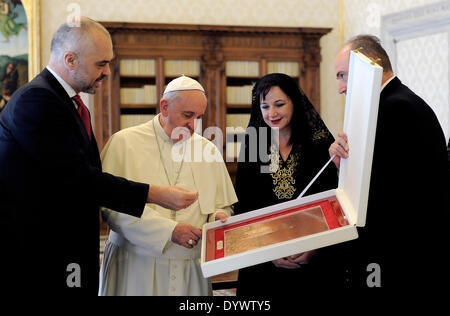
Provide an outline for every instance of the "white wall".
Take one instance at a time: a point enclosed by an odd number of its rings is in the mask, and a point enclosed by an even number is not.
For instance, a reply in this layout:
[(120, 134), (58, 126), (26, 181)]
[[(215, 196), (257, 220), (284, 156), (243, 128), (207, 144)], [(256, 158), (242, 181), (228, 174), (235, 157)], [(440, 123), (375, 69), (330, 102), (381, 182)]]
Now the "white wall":
[(449, 109), (449, 50), (448, 31), (425, 36), (397, 42), (397, 74), (404, 84), (427, 102), (434, 111), (438, 118), (447, 140), (448, 141), (450, 130), (449, 120), (450, 116)]
[(237, 25), (258, 26), (315, 27), (326, 27), (333, 28), (331, 33), (323, 37), (321, 41), (322, 51), (321, 78), (321, 111), (327, 124), (334, 133), (339, 129), (343, 118), (343, 100), (335, 93), (336, 87), (333, 65), (335, 56), (339, 49), (339, 0), (195, 0), (79, 0), (41, 0), (42, 27), (41, 56), (42, 68), (47, 64), (49, 57), (49, 49), (52, 35), (60, 23), (64, 22), (68, 15), (75, 13), (74, 9), (78, 5), (80, 10), (80, 14), (99, 21), (117, 21), (159, 23)]
[[(432, 33), (403, 40), (397, 41), (394, 46), (387, 52), (396, 51), (396, 56), (391, 56), (391, 61), (397, 61), (393, 65), (395, 74), (412, 90), (426, 101), (435, 112), (440, 122), (447, 140), (450, 136), (450, 115), (449, 104), (450, 100), (449, 65), (449, 29), (444, 32)], [(370, 33), (380, 37), (384, 35), (381, 17), (390, 14), (400, 13), (408, 10), (437, 3), (443, 0), (398, 0), (394, 1), (388, 0), (365, 1), (357, 0), (344, 0), (344, 35), (345, 41), (358, 34), (365, 33)], [(423, 11), (416, 14), (409, 14), (403, 18), (399, 17), (398, 26), (404, 20), (412, 26), (414, 20), (421, 21), (427, 16)], [(411, 27), (411, 32), (421, 33)], [(385, 48), (389, 46), (388, 42), (383, 44)], [(432, 29), (432, 21), (427, 26)], [(436, 11), (430, 10), (431, 15)], [(449, 10), (439, 10), (444, 11), (449, 12)], [(432, 31), (422, 31), (426, 33)], [(416, 18), (410, 17), (416, 15)]]
[(344, 0), (344, 37), (345, 41), (358, 34), (365, 33), (369, 33), (380, 37), (380, 28), (381, 16), (413, 8), (419, 6), (435, 3), (442, 0), (360, 0)]
[(137, 0), (41, 0), (41, 64), (42, 68), (48, 63), (51, 36), (60, 23), (64, 22), (68, 15), (76, 13), (101, 21), (114, 21), (164, 23), (196, 24), (246, 25), (259, 26), (316, 27), (328, 27), (333, 28), (332, 32), (324, 36), (321, 41), (322, 53), (322, 60), (320, 72), (321, 78), (321, 114), (327, 125), (335, 136), (342, 127), (343, 119), (344, 97), (337, 94), (337, 83), (335, 79), (334, 64), (334, 59), (340, 48), (340, 1), (343, 3), (344, 39), (346, 40), (359, 33), (371, 33), (380, 37), (380, 16), (426, 4), (437, 2), (437, 0), (281, 0)]

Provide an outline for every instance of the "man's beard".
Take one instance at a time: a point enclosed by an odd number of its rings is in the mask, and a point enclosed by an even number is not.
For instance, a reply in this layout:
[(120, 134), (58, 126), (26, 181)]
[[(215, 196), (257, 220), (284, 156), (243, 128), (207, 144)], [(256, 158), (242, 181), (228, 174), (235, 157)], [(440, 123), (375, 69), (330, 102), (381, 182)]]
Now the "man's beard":
[(85, 81), (87, 81), (86, 77), (82, 75), (76, 74), (75, 79), (76, 82), (79, 87), (81, 87), (79, 91), (91, 94), (95, 94), (96, 93), (95, 84), (97, 82), (103, 80), (106, 76), (102, 74), (101, 76), (91, 83), (89, 84)]

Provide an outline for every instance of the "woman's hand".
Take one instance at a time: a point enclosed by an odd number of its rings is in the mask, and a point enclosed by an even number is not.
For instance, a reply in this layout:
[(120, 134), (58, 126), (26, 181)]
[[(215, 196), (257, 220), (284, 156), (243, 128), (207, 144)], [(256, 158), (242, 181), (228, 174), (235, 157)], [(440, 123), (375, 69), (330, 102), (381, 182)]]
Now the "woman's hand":
[(292, 269), (297, 269), (301, 267), (301, 265), (308, 264), (313, 256), (315, 255), (316, 251), (312, 250), (313, 251), (309, 251), (289, 256), (289, 257), (282, 258), (272, 261), (272, 262), (275, 266), (279, 268)]
[(292, 262), (300, 265), (307, 264), (310, 262), (311, 258), (315, 255), (316, 251), (317, 250), (312, 250), (306, 252), (290, 256), (289, 258), (288, 256), (288, 260)]
[(290, 261), (289, 259), (285, 258), (279, 258), (281, 259), (273, 260), (272, 262), (275, 266), (279, 268), (290, 269), (296, 269), (300, 268), (300, 265), (296, 263)]

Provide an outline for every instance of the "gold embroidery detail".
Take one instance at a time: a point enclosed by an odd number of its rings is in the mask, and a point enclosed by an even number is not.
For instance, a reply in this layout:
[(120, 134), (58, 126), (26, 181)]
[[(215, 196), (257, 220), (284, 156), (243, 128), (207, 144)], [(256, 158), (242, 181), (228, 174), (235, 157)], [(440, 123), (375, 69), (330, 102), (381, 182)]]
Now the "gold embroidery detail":
[[(277, 171), (272, 173), (273, 183), (276, 186), (273, 190), (278, 199), (291, 199), (295, 193), (296, 189), (294, 185), (295, 185), (295, 180), (294, 175), (298, 162), (297, 155), (295, 154), (291, 155), (286, 162), (286, 166), (282, 167), (278, 164), (280, 158), (278, 152), (277, 153), (278, 158), (277, 165)], [(271, 168), (274, 161), (272, 159)]]
[(275, 145), (271, 145), (270, 150), (269, 159), (270, 157), (270, 164), (269, 169), (270, 173), (275, 173), (279, 169), (279, 165), (280, 163), (278, 147)]
[(329, 134), (326, 131), (322, 130), (317, 130), (313, 132), (313, 136), (312, 137), (313, 141), (317, 141), (322, 139), (323, 138), (327, 138)]

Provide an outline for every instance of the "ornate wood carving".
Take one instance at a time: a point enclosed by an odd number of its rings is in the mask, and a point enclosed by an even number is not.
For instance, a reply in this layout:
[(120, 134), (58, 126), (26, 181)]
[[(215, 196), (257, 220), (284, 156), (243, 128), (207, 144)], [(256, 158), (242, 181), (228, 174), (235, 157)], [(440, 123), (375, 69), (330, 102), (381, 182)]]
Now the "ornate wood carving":
[(219, 127), (221, 131), (225, 131), (226, 125), (226, 116), (222, 113), (226, 113), (225, 102), (225, 89), (222, 87), (226, 86), (225, 77), (225, 58), (222, 49), (222, 45), (217, 37), (207, 36), (204, 40), (203, 46), (204, 48), (204, 52), (201, 57), (201, 66), (200, 81), (204, 88), (207, 94), (208, 106), (203, 119), (203, 129), (210, 126), (215, 126)]
[[(163, 24), (107, 22), (102, 22), (111, 34), (116, 58), (154, 58), (156, 62), (156, 87), (159, 100), (165, 83), (164, 68), (164, 60), (171, 59), (195, 59), (200, 61), (200, 73), (199, 80), (206, 89), (208, 101), (208, 107), (203, 120), (203, 128), (210, 126), (217, 126), (225, 132), (227, 111), (225, 101), (226, 86), (225, 63), (229, 60), (260, 60), (260, 69), (264, 75), (267, 69), (267, 61), (298, 61), (300, 66), (300, 85), (310, 98), (312, 103), (319, 109), (320, 103), (320, 37), (329, 32), (329, 28), (250, 27), (232, 26)], [(96, 95), (94, 116), (95, 124), (95, 132), (101, 149), (111, 135), (119, 129), (120, 106), (119, 102), (120, 80), (118, 63), (116, 63), (111, 77), (105, 83), (101, 92)]]

